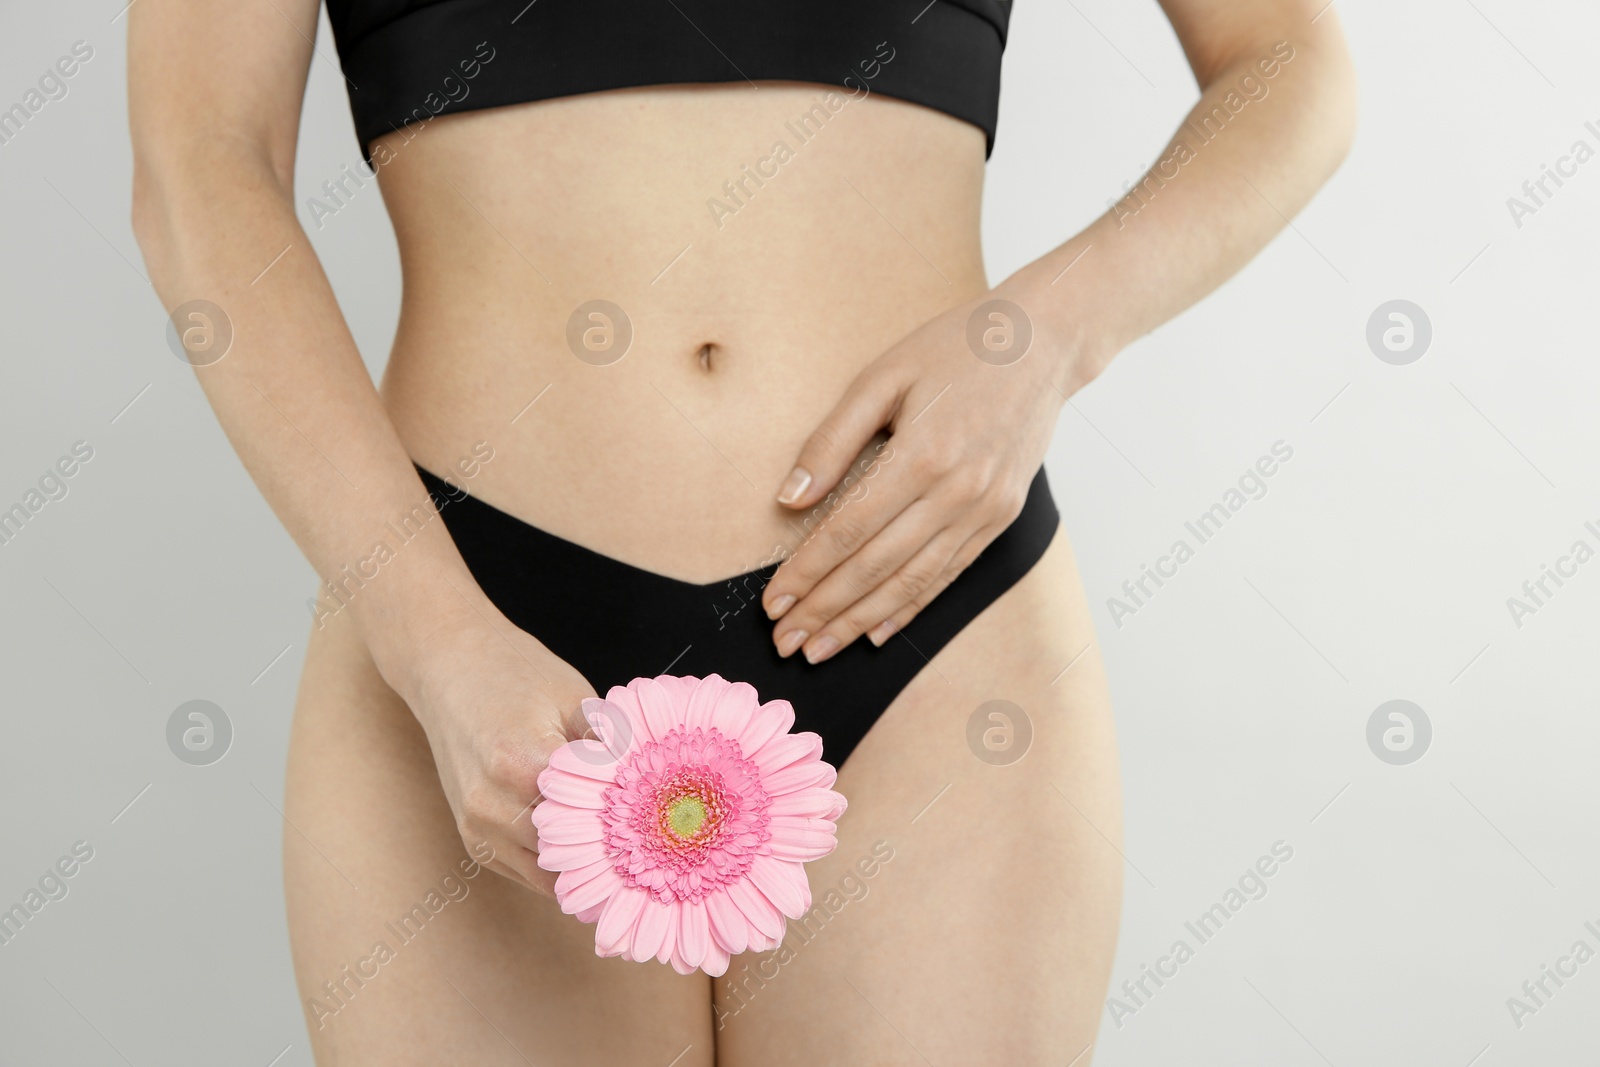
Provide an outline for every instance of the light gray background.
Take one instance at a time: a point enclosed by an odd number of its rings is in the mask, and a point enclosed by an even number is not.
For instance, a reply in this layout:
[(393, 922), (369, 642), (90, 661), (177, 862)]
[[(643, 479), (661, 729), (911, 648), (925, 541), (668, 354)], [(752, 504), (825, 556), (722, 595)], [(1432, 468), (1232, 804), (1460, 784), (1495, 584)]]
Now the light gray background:
[[(1542, 1065), (1594, 1061), (1600, 961), (1591, 961), (1519, 1030), (1505, 1000), (1600, 921), (1595, 826), (1598, 561), (1517, 629), (1505, 601), (1599, 520), (1595, 260), (1600, 161), (1592, 161), (1519, 229), (1505, 202), (1600, 120), (1594, 5), (1476, 0), (1382, 4), (1338, 4), (1361, 72), (1362, 125), (1348, 163), (1288, 231), (1221, 292), (1129, 350), (1064, 413), (1048, 466), (1095, 610), (1116, 701), (1126, 786), (1127, 907), (1112, 991), (1158, 957), (1279, 838), (1295, 857), (1134, 1016), (1103, 1026), (1096, 1064)], [(121, 0), (7, 4), (0, 39), (0, 105), (9, 106), (78, 38), (96, 55), (12, 143), (0, 146), (1, 508), (10, 506), (79, 438), (96, 456), (0, 555), (2, 906), (10, 906), (80, 838), (96, 856), (0, 955), (0, 1060), (7, 1064), (310, 1064), (284, 931), (279, 852), (282, 765), (314, 578), (241, 469), (186, 368), (171, 355), (130, 229)], [(998, 149), (990, 165), (984, 232), (995, 281), (1092, 219), (1156, 154), (1195, 94), (1178, 45), (1152, 2), (1020, 0), (1007, 57)], [(374, 373), (391, 341), (400, 287), (393, 238), (371, 187), (312, 236)], [(1105, 603), (1280, 438), (1294, 458), (1137, 616), (1114, 626)], [(359, 155), (325, 25), (310, 80), (299, 170), (302, 199)], [(236, 730), (231, 752), (209, 768), (184, 765), (165, 746), (167, 716), (195, 697), (223, 705)], [(1410, 767), (1380, 763), (1364, 741), (1368, 715), (1392, 697), (1416, 701), (1434, 723), (1432, 749)], [(1370, 312), (1395, 297), (1417, 302), (1433, 321), (1433, 347), (1409, 367), (1380, 363), (1363, 339)]]

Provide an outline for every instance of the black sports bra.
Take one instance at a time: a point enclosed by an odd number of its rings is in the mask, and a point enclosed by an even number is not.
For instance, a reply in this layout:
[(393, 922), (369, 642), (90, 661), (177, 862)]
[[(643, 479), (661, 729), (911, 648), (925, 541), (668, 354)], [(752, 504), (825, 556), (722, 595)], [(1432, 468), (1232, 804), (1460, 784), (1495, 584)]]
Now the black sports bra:
[(998, 105), (1001, 60), (1012, 0), (501, 0), (326, 0), (362, 152), (380, 135), (442, 114), (643, 85), (782, 80), (834, 85), (843, 96), (877, 92), (940, 110), (982, 128), (992, 153)]

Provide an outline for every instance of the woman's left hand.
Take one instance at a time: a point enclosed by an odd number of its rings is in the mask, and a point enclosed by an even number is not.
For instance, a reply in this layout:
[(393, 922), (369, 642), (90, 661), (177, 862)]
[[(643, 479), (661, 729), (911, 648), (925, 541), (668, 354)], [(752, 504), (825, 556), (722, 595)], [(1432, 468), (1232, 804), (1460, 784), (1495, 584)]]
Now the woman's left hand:
[(863, 634), (880, 647), (955, 579), (1019, 515), (1066, 398), (1093, 377), (1082, 342), (1018, 305), (1044, 303), (1001, 287), (929, 320), (872, 362), (808, 439), (778, 497), (779, 503), (800, 512), (823, 502), (878, 432), (887, 428), (892, 458), (873, 474), (869, 491), (833, 501), (819, 531), (778, 569), (762, 598), (781, 656), (801, 649), (812, 664), (828, 658)]

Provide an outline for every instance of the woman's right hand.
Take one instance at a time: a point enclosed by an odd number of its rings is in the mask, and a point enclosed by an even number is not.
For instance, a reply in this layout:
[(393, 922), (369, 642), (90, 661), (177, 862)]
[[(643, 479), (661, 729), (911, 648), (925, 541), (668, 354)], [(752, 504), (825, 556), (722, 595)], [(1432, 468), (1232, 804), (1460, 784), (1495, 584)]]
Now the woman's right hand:
[(441, 627), (396, 675), (404, 681), (398, 687), (426, 733), (448, 803), (468, 853), (490, 869), (552, 899), (556, 875), (537, 866), (537, 836), (529, 811), (540, 798), (536, 780), (557, 748), (589, 730), (580, 710), (583, 699), (597, 695), (581, 674), (485, 602), (475, 613)]

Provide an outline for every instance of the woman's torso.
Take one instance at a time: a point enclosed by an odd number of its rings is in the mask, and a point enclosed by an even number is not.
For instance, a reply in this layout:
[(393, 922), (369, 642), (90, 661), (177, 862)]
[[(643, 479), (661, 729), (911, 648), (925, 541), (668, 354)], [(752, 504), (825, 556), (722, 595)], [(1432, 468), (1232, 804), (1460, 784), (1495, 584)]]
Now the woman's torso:
[[(405, 299), (382, 393), (403, 440), (419, 464), (444, 475), (481, 440), (494, 452), (468, 484), (476, 495), (525, 521), (627, 562), (689, 581), (708, 582), (753, 568), (796, 537), (774, 495), (808, 435), (871, 359), (924, 321), (986, 289), (978, 228), (986, 138), (980, 128), (932, 109), (878, 95), (851, 98), (826, 86), (794, 82), (621, 90), (445, 116), (382, 138), (373, 151), (401, 250)], [(625, 356), (604, 350), (606, 319), (581, 321), (577, 354), (569, 344), (569, 319), (595, 299), (621, 307), (633, 331)]]

